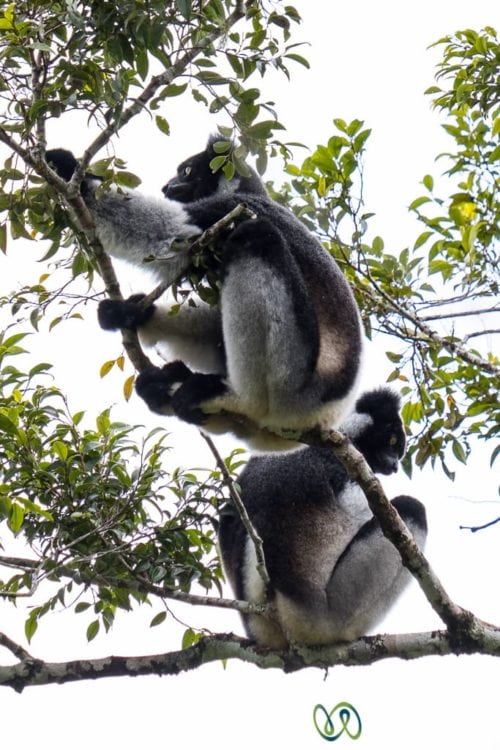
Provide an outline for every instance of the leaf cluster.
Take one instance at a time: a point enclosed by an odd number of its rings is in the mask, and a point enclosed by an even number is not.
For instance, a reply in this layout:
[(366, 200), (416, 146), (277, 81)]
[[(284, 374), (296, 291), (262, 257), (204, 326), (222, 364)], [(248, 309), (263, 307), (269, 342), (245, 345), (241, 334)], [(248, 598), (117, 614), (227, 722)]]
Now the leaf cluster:
[[(363, 154), (370, 132), (360, 121), (334, 120), (334, 133), (325, 145), (318, 146), (300, 166), (289, 164), (287, 170), (293, 179), (278, 190), (274, 189), (273, 196), (290, 206), (317, 233), (349, 279), (361, 310), (367, 334), (384, 333), (401, 342), (386, 353), (394, 368), (387, 380), (401, 383), (404, 400), (403, 418), (411, 438), (404, 465), (409, 474), (414, 463), (420, 466), (438, 459), (448, 476), (454, 477), (448, 463), (453, 460), (466, 463), (474, 436), (491, 441), (499, 432), (500, 412), (498, 406), (499, 367), (493, 352), (475, 349), (471, 342), (483, 336), (482, 327), (471, 328), (477, 321), (476, 310), (494, 319), (500, 309), (498, 298), (498, 263), (500, 212), (498, 197), (498, 111), (471, 110), (468, 104), (455, 105), (454, 100), (440, 100), (440, 108), (450, 105), (444, 126), (458, 149), (445, 155), (451, 194), (443, 198), (435, 190), (435, 179), (429, 174), (422, 179), (426, 193), (411, 202), (409, 209), (424, 227), (410, 246), (398, 251), (387, 250), (381, 236), (366, 240), (371, 215), (363, 206)], [(462, 321), (468, 322), (467, 333), (462, 337), (455, 329)]]
[(112, 421), (108, 410), (97, 416), (95, 428), (82, 428), (84, 412), (70, 414), (61, 391), (42, 382), (50, 365), (39, 364), (26, 373), (10, 363), (25, 352), (20, 344), (25, 336), (20, 332), (0, 340), (0, 527), (23, 539), (33, 554), (15, 565), (23, 571), (0, 583), (2, 595), (16, 597), (30, 594), (45, 580), (59, 583), (59, 589), (43, 604), (31, 610), (26, 627), (31, 638), (41, 617), (56, 606), (74, 606), (77, 613), (91, 608), (97, 617), (87, 637), (95, 636), (100, 622), (108, 630), (118, 609), (130, 610), (134, 602), (146, 602), (152, 586), (157, 592), (189, 592), (194, 582), (206, 589), (220, 588), (221, 572), (215, 548), (215, 520), (223, 492), (219, 472), (210, 473), (204, 482), (191, 472), (176, 470), (169, 474), (165, 468), (165, 435), (154, 432), (139, 441), (132, 427)]

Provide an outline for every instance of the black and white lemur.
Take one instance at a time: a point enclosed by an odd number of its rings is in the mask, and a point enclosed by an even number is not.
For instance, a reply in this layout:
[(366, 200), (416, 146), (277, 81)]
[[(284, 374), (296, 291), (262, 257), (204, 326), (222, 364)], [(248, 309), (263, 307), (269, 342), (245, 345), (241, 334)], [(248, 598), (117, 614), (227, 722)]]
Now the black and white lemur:
[[(248, 635), (262, 644), (278, 648), (294, 642), (315, 645), (351, 640), (367, 633), (388, 611), (410, 579), (393, 544), (384, 537), (360, 487), (349, 479), (343, 466), (326, 445), (282, 454), (271, 454), (252, 458), (239, 477), (242, 499), (254, 527), (261, 538), (270, 581), (267, 601), (275, 607), (277, 623), (256, 614), (242, 617)], [(405, 446), (405, 437), (399, 413), (399, 397), (387, 388), (366, 392), (357, 402), (355, 410), (340, 429), (346, 433), (376, 473), (389, 474), (396, 471)], [(266, 599), (264, 583), (257, 571), (255, 548), (233, 506), (228, 504), (221, 514), (219, 540), (225, 572), (237, 598), (262, 604)], [(417, 499), (400, 495), (391, 500), (420, 546), (424, 545), (427, 529), (425, 508)]]
[[(310, 232), (290, 212), (272, 200), (255, 172), (228, 180), (219, 172), (211, 172), (214, 137), (202, 152), (181, 163), (174, 178), (163, 187), (165, 200), (146, 197), (137, 192), (95, 194), (99, 181), (90, 174), (83, 179), (82, 194), (93, 215), (100, 240), (108, 253), (152, 272), (162, 282), (173, 283), (189, 272), (191, 258), (187, 250), (173, 248), (173, 240), (194, 238), (242, 202), (251, 208), (258, 218), (243, 222), (221, 239), (220, 304), (214, 308), (198, 300), (195, 307), (183, 306), (176, 315), (157, 305), (144, 310), (136, 296), (123, 302), (101, 302), (99, 317), (104, 328), (136, 327), (145, 343), (167, 346), (169, 355), (180, 358), (160, 368), (151, 368), (139, 375), (136, 388), (151, 409), (217, 430), (236, 427), (217, 416), (226, 410), (247, 417), (259, 427), (278, 432), (337, 426), (352, 409), (357, 393), (363, 339), (358, 312), (350, 288), (336, 264)], [(349, 639), (366, 632), (389, 608), (408, 579), (395, 548), (384, 539), (359, 486), (349, 481), (343, 468), (326, 447), (252, 459), (240, 477), (243, 500), (264, 543), (266, 561), (271, 580), (270, 599), (277, 607), (279, 626), (257, 615), (244, 618), (249, 635), (266, 645), (283, 646), (288, 640), (313, 644)], [(394, 472), (405, 445), (396, 396), (384, 390), (362, 396), (344, 428), (376, 472)], [(264, 587), (256, 572), (253, 548), (238, 517), (228, 510), (221, 518), (220, 540), (225, 568), (237, 596), (263, 602)], [(425, 540), (426, 524), (424, 507), (415, 499), (401, 496), (393, 501), (420, 544)], [(71, 179), (78, 162), (69, 151), (58, 149), (47, 152), (47, 160), (65, 180)], [(286, 447), (286, 442), (270, 440), (264, 447)], [(259, 445), (258, 433), (250, 438)]]
[[(137, 327), (144, 344), (168, 346), (168, 359), (177, 358), (164, 367), (147, 369), (137, 379), (137, 391), (154, 412), (172, 414), (216, 432), (235, 428), (234, 421), (227, 424), (220, 412), (230, 412), (247, 418), (258, 427), (276, 431), (297, 431), (338, 425), (353, 406), (357, 392), (362, 346), (362, 335), (359, 314), (348, 283), (330, 255), (293, 213), (270, 198), (255, 171), (227, 180), (221, 171), (214, 173), (209, 165), (214, 156), (213, 144), (221, 139), (214, 135), (204, 150), (181, 163), (174, 178), (163, 187), (164, 199), (149, 198), (136, 191), (95, 194), (100, 181), (86, 174), (81, 191), (94, 219), (99, 239), (108, 253), (152, 272), (159, 280), (171, 284), (189, 271), (191, 259), (188, 251), (172, 248), (173, 240), (195, 238), (238, 205), (244, 202), (258, 218), (242, 222), (221, 238), (220, 304), (214, 308), (198, 300), (196, 307), (184, 305), (175, 316), (156, 304), (144, 311), (135, 297), (125, 302), (106, 301), (100, 304), (99, 317), (103, 328)], [(47, 152), (48, 163), (65, 179), (70, 180), (78, 163), (71, 152), (59, 148)], [(266, 447), (286, 447), (285, 441), (264, 440)]]

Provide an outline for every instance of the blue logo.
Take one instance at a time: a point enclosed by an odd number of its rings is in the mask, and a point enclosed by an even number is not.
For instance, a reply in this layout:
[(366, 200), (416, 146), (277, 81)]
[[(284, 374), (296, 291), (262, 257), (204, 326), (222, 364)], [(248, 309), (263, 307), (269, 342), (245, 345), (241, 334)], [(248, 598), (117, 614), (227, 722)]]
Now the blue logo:
[(329, 713), (322, 704), (318, 704), (314, 707), (313, 714), (313, 719), (316, 729), (323, 739), (331, 742), (337, 740), (343, 735), (347, 735), (350, 739), (355, 740), (360, 737), (362, 729), (362, 724), (361, 719), (356, 709), (349, 702), (339, 702)]

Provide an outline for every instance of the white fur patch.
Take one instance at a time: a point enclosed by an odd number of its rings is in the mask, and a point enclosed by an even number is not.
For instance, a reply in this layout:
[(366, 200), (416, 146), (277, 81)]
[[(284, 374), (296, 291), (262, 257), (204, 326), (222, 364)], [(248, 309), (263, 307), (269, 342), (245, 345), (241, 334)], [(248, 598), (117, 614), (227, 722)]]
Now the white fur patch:
[(354, 412), (341, 424), (340, 429), (346, 436), (352, 439), (362, 434), (365, 429), (373, 424), (373, 420), (371, 416), (364, 413)]

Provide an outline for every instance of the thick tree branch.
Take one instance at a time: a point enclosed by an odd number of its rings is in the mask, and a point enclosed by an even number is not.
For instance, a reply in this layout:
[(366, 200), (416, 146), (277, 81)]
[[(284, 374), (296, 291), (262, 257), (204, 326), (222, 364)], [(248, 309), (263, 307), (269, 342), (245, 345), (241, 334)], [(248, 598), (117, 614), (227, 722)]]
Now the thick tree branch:
[(24, 662), (30, 662), (34, 661), (33, 657), (19, 644), (18, 644), (11, 639), (4, 633), (0, 631), (0, 646), (2, 646), (9, 650), (19, 661)]
[[(279, 652), (258, 646), (245, 639), (232, 635), (216, 635), (202, 638), (198, 643), (182, 651), (143, 656), (109, 656), (105, 658), (51, 663), (27, 658), (12, 666), (0, 666), (0, 685), (11, 687), (18, 692), (29, 686), (60, 684), (88, 679), (99, 679), (108, 677), (150, 675), (175, 675), (214, 661), (235, 659), (256, 665), (262, 669), (278, 669), (288, 673), (311, 667), (323, 670), (339, 665), (367, 665), (388, 658), (398, 658), (408, 660), (430, 655), (465, 654), (479, 653), (500, 657), (500, 630), (482, 622), (473, 638), (464, 639), (462, 643), (457, 643), (450, 634), (444, 631), (436, 631), (398, 635), (380, 635), (361, 638), (353, 642), (318, 648), (297, 648)], [(27, 653), (21, 650), (19, 655)]]

